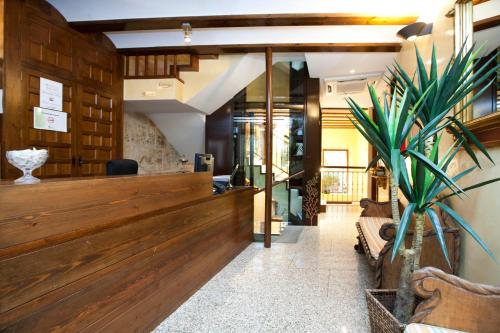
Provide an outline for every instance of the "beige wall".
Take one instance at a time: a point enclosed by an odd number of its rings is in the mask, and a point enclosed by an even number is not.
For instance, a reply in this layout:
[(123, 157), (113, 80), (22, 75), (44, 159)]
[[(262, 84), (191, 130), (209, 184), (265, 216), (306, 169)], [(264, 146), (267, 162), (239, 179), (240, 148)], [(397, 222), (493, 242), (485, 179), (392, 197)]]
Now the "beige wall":
[(322, 149), (347, 149), (349, 152), (349, 166), (362, 166), (366, 167), (368, 163), (368, 143), (360, 133), (354, 128), (352, 129), (322, 129)]
[[(278, 62), (273, 65), (272, 78), (272, 84), (273, 100), (276, 102), (289, 102), (290, 86), (290, 64), (286, 62)], [(246, 102), (265, 102), (266, 84), (266, 80), (265, 73), (263, 73), (246, 87)]]
[[(500, 184), (496, 183), (483, 189), (475, 190), (469, 193), (469, 198), (452, 200), (451, 205), (474, 229), (488, 245), (498, 258), (500, 258), (500, 205)], [(491, 260), (469, 235), (462, 233), (461, 264), (460, 275), (469, 280), (476, 282), (500, 285), (500, 265)], [(433, 35), (420, 37), (415, 41), (425, 60), (429, 61), (433, 42), (436, 47), (440, 74), (446, 63), (453, 53), (454, 42), (453, 37), (453, 19), (443, 16), (453, 5), (453, 1), (450, 1), (440, 14), (434, 25)], [(474, 182), (478, 182), (500, 176), (500, 147), (489, 148), (490, 153), (497, 164), (493, 166), (483, 158), (482, 160), (483, 170), (470, 175), (459, 184), (464, 187)], [(412, 72), (416, 66), (414, 44), (410, 42), (405, 42), (400, 53), (397, 57), (397, 61), (401, 64), (406, 71)], [(470, 158), (465, 153), (460, 153), (457, 159), (450, 167), (450, 172), (453, 174), (472, 165)], [(443, 145), (449, 146), (452, 138), (448, 137), (444, 140)]]
[(188, 101), (218, 78), (228, 71), (233, 66), (242, 59), (243, 55), (236, 54), (234, 55), (220, 55), (218, 59), (202, 59), (199, 63), (199, 70), (195, 72), (190, 72), (186, 71), (180, 73), (180, 78), (184, 81), (183, 98), (184, 103)]
[[(348, 150), (348, 165), (366, 167), (368, 164), (368, 153), (369, 145), (365, 138), (354, 128), (350, 129), (340, 129), (322, 129), (322, 151), (325, 149), (337, 149)], [(349, 179), (350, 187), (355, 195), (354, 200), (355, 200), (360, 193), (361, 197), (368, 197), (368, 176), (364, 172), (364, 170), (354, 170), (354, 172)], [(345, 201), (346, 199), (343, 194), (329, 194), (327, 195), (322, 195), (322, 200), (329, 201)], [(361, 193), (356, 189), (361, 189)]]

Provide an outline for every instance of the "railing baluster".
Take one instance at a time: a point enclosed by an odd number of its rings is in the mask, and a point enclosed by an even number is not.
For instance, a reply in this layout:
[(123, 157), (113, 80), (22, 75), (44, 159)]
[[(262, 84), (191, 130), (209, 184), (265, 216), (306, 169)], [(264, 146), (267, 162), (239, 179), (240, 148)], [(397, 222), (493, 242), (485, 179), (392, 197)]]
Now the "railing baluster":
[(364, 171), (365, 167), (337, 166), (323, 166), (321, 169), (321, 189), (322, 201), (326, 201), (327, 203), (358, 202), (364, 197), (367, 186), (366, 184), (368, 175)]

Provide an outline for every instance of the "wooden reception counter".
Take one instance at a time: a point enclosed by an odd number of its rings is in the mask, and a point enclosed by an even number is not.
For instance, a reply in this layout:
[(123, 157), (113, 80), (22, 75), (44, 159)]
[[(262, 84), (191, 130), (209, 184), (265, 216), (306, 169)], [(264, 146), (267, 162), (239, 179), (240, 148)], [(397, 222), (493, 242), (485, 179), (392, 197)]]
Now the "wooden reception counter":
[(217, 196), (212, 195), (212, 177), (206, 173), (193, 173), (43, 181), (38, 185), (17, 186), (6, 183), (0, 185), (0, 331), (13, 332), (145, 332), (151, 330), (247, 246), (253, 239), (253, 191), (249, 188), (233, 190)]

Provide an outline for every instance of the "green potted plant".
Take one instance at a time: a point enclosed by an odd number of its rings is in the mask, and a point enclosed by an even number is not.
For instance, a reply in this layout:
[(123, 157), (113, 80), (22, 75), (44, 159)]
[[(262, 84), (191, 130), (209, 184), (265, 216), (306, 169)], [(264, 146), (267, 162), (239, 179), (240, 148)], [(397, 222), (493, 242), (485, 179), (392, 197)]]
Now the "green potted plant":
[[(395, 300), (390, 309), (380, 309), (381, 303), (367, 293), (370, 315), (377, 317), (374, 321), (371, 317), (372, 328), (377, 332), (398, 332), (402, 330), (412, 314), (415, 302), (410, 283), (411, 273), (419, 267), (419, 260), (422, 247), (422, 237), (425, 215), (431, 222), (445, 257), (447, 253), (442, 230), (435, 209), (437, 207), (448, 214), (484, 248), (491, 257), (493, 255), (479, 237), (461, 217), (441, 200), (452, 195), (461, 195), (468, 190), (486, 185), (499, 179), (495, 179), (462, 189), (455, 183), (476, 168), (467, 169), (452, 177), (447, 174), (447, 168), (462, 147), (479, 167), (479, 163), (470, 143), (474, 144), (491, 160), (486, 150), (466, 128), (457, 117), (484, 89), (472, 99), (454, 115), (448, 115), (452, 109), (491, 75), (491, 70), (485, 70), (485, 65), (478, 67), (473, 60), (476, 55), (471, 51), (464, 53), (460, 52), (456, 59), (450, 59), (442, 75), (438, 78), (435, 51), (432, 52), (430, 72), (429, 76), (417, 48), (416, 54), (417, 58), (418, 85), (414, 84), (409, 75), (397, 64), (391, 72), (395, 78), (394, 92), (390, 106), (386, 96), (382, 107), (373, 88), (369, 87), (377, 123), (360, 107), (352, 99), (348, 99), (352, 114), (357, 121), (354, 125), (376, 149), (378, 154), (371, 165), (377, 160), (381, 159), (390, 173), (394, 224), (396, 233), (393, 256), (402, 255), (403, 263), (399, 286)], [(440, 138), (446, 128), (455, 135), (456, 140), (441, 158), (439, 154)], [(405, 248), (404, 241), (413, 215), (416, 220), (411, 248)], [(409, 203), (400, 220), (397, 202), (398, 187)], [(411, 173), (406, 170), (405, 159), (411, 160)], [(410, 131), (417, 126), (419, 133), (411, 138)], [(402, 148), (404, 141), (408, 143), (407, 148)], [(448, 190), (452, 193), (442, 195)]]

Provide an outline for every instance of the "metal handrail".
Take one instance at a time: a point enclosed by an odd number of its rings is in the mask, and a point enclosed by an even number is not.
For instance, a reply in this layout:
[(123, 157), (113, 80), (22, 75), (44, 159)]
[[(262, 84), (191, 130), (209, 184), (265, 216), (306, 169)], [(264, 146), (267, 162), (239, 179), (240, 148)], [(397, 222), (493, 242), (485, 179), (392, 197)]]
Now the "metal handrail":
[[(289, 180), (290, 179), (297, 177), (304, 174), (304, 170), (301, 171), (296, 173), (282, 180), (276, 181), (272, 183), (272, 187), (276, 186)], [(262, 192), (265, 190), (265, 187), (262, 188), (257, 190), (253, 193), (256, 194)]]
[(319, 168), (330, 169), (328, 168), (335, 169), (361, 169), (365, 170), (366, 168), (367, 167), (357, 166), (322, 166)]
[[(280, 166), (275, 163), (274, 162), (273, 160), (272, 166), (276, 168), (280, 171), (284, 173), (288, 174), (289, 171), (288, 171), (284, 169)], [(258, 157), (262, 160), (265, 158), (259, 154), (255, 152), (254, 151), (253, 155)], [(254, 166), (256, 166), (255, 164)]]
[(345, 203), (358, 201), (366, 195), (365, 192), (367, 188), (367, 178), (366, 167), (356, 166), (326, 166), (321, 168), (321, 192), (322, 200), (328, 203)]

